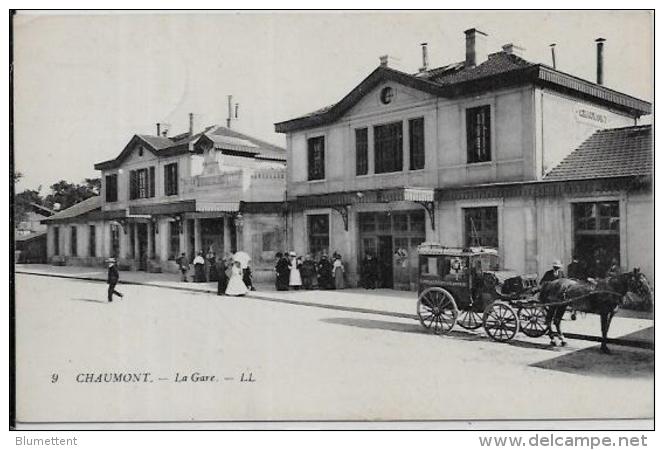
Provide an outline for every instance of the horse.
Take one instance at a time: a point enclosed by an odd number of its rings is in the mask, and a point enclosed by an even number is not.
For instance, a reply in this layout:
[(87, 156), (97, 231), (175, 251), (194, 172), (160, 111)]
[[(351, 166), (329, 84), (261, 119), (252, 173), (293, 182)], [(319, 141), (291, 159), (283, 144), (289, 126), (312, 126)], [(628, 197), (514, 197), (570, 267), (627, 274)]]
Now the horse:
[[(556, 336), (560, 339), (562, 347), (566, 344), (559, 325), (568, 306), (572, 305), (575, 311), (595, 313), (600, 315), (602, 336), (601, 351), (608, 354), (607, 336), (612, 318), (622, 304), (624, 296), (629, 292), (636, 294), (651, 307), (653, 300), (653, 293), (644, 274), (637, 268), (632, 271), (614, 275), (598, 280), (596, 284), (580, 280), (565, 278), (554, 280), (543, 285), (539, 294), (539, 302), (547, 307), (546, 323), (551, 341), (551, 345), (556, 346)], [(557, 334), (553, 332), (552, 321), (557, 330)]]

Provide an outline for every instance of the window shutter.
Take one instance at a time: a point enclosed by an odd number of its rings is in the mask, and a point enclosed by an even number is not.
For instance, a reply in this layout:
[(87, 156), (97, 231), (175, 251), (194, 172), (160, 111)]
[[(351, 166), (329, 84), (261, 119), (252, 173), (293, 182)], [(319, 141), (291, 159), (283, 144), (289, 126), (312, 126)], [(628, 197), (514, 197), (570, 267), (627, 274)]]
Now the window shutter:
[(149, 197), (155, 197), (155, 168), (156, 167), (152, 166), (149, 169)]
[(484, 147), (483, 152), (484, 156), (483, 161), (491, 161), (491, 123), (490, 106), (486, 105), (483, 109), (484, 119), (484, 127), (483, 131), (484, 139)]
[(135, 199), (136, 197), (136, 171), (132, 170), (131, 172), (130, 170), (130, 187), (129, 185), (130, 191), (130, 199)]

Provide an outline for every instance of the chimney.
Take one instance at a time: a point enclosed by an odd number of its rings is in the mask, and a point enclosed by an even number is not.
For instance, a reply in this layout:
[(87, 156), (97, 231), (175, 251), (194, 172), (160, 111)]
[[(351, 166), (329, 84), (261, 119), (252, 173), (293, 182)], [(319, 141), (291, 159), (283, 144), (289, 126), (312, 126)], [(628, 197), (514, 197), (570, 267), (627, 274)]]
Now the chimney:
[(597, 48), (597, 84), (603, 85), (603, 62), (604, 64), (603, 57), (603, 51), (605, 39), (600, 37), (595, 40)]
[(488, 55), (486, 46), (487, 42), (487, 34), (474, 28), (465, 31), (466, 39), (466, 52), (465, 67), (473, 67), (481, 64), (488, 59)]
[(189, 113), (189, 135), (192, 136), (193, 136), (194, 132), (194, 115), (193, 113)]
[(160, 123), (156, 123), (156, 132), (157, 130), (156, 134), (157, 136), (161, 136), (161, 125)]
[(228, 95), (227, 97), (228, 103), (228, 113), (226, 121), (227, 125), (227, 128), (231, 128), (232, 112), (232, 95)]
[(553, 43), (549, 45), (551, 49), (552, 65), (553, 68), (556, 69), (556, 57), (555, 48), (556, 44), (554, 43)]
[(428, 65), (429, 67), (428, 60), (428, 51), (427, 47), (428, 45), (427, 43), (423, 43), (421, 44), (422, 52), (422, 66), (419, 70), (420, 72), (424, 72), (428, 70)]
[(503, 51), (508, 54), (512, 54), (519, 57), (523, 57), (524, 51), (525, 53), (525, 48), (519, 46), (512, 43), (509, 43), (502, 46)]
[(387, 55), (383, 55), (379, 57), (381, 67), (388, 67), (389, 56)]

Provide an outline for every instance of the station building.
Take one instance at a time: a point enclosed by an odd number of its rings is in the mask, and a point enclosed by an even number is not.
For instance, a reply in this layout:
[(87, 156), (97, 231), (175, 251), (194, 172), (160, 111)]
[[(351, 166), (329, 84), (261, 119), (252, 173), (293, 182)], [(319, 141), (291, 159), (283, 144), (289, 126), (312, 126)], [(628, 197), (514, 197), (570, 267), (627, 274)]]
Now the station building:
[(288, 240), (298, 254), (341, 253), (351, 285), (358, 283), (362, 258), (369, 252), (379, 259), (381, 286), (399, 289), (417, 288), (417, 245), (426, 240), (453, 247), (480, 245), (498, 249), (503, 267), (541, 276), (555, 258), (568, 263), (575, 254), (590, 263), (598, 257), (606, 265), (615, 257), (623, 268), (640, 267), (652, 281), (654, 276), (652, 172), (652, 127), (638, 125), (640, 118), (651, 113), (650, 103), (603, 86), (602, 40), (597, 40), (597, 82), (584, 80), (544, 64), (526, 61), (519, 47), (509, 43), (496, 53), (486, 52), (487, 34), (473, 28), (465, 32), (466, 60), (438, 68), (429, 68), (423, 52), (423, 66), (416, 74), (391, 69), (388, 57), (381, 57), (381, 65), (337, 103), (301, 117), (274, 124), (276, 131), (287, 135)]
[(176, 272), (175, 259), (184, 252), (191, 262), (196, 252), (213, 250), (218, 258), (241, 249), (250, 254), (255, 275), (258, 279), (271, 276), (275, 252), (281, 250), (285, 238), (284, 195), (286, 184), (286, 150), (223, 126), (212, 126), (199, 133), (193, 133), (193, 120), (189, 132), (170, 137), (158, 129), (157, 135), (134, 135), (116, 158), (96, 164), (94, 168), (101, 171), (102, 185), (100, 194), (52, 216), (45, 220), (48, 225), (48, 258), (54, 264), (100, 265), (109, 257), (116, 257), (121, 268), (132, 270)]

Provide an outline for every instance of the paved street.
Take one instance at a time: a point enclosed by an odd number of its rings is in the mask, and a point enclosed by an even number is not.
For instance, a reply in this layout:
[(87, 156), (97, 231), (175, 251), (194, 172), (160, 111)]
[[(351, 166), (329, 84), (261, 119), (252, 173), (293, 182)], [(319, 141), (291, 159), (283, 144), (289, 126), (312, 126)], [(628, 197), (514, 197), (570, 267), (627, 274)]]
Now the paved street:
[[(17, 412), (18, 421), (232, 420), (425, 419), (618, 418), (646, 418), (654, 414), (653, 382), (654, 352), (647, 350), (615, 346), (613, 356), (600, 354), (596, 343), (574, 340), (565, 349), (550, 349), (544, 340), (520, 340), (510, 344), (497, 344), (482, 336), (460, 332), (444, 337), (428, 335), (411, 319), (333, 308), (308, 307), (259, 299), (219, 297), (203, 292), (190, 292), (146, 286), (120, 285), (126, 299), (109, 304), (105, 302), (106, 286), (99, 282), (16, 274)], [(138, 382), (76, 382), (108, 373), (148, 373)], [(191, 382), (192, 372), (216, 378)], [(297, 293), (315, 299), (319, 292)]]

